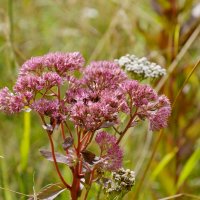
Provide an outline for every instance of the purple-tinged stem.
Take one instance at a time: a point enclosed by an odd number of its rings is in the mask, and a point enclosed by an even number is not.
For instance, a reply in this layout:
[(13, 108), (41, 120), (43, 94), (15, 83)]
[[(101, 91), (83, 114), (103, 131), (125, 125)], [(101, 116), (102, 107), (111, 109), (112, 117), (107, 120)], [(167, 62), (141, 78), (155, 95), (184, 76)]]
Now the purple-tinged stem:
[(60, 179), (67, 189), (71, 190), (71, 186), (67, 184), (62, 175), (60, 171), (57, 163), (55, 154), (53, 141), (51, 135), (51, 133), (48, 133), (49, 140), (50, 142), (52, 155), (54, 163), (57, 173), (58, 174)]
[(72, 133), (66, 121), (64, 121), (64, 123), (69, 132), (70, 136), (73, 137)]
[(118, 139), (117, 143), (115, 144), (119, 144), (119, 143), (127, 131), (130, 127), (133, 121), (137, 114), (137, 108), (135, 112), (132, 116), (131, 116), (129, 121), (127, 125), (124, 130), (125, 131), (122, 131), (119, 138)]
[(63, 123), (61, 122), (60, 126), (61, 124), (61, 131), (63, 140), (65, 140), (65, 135)]

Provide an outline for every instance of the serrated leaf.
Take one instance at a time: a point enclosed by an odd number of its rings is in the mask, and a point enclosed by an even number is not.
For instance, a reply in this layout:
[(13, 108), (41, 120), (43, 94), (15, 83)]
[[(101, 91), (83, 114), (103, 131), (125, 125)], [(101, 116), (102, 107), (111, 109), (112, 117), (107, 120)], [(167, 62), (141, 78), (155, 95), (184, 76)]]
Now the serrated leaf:
[(151, 175), (151, 179), (154, 180), (157, 176), (166, 166), (172, 159), (176, 154), (178, 149), (176, 148), (171, 152), (169, 153), (165, 156), (164, 157), (159, 163), (152, 173)]
[(34, 197), (31, 197), (27, 200), (34, 200), (35, 198), (38, 199), (47, 200), (51, 200), (55, 199), (58, 195), (66, 190), (66, 188), (63, 183), (57, 183), (55, 184), (50, 184), (46, 186), (43, 188), (42, 189), (38, 194), (34, 195), (32, 196)]
[(180, 187), (191, 173), (195, 167), (197, 162), (200, 160), (200, 148), (199, 148), (194, 151), (194, 152), (187, 161), (180, 174), (177, 184), (177, 190)]
[[(69, 166), (72, 166), (74, 163), (72, 159), (70, 158), (70, 154), (68, 157), (59, 153), (55, 153), (55, 155), (57, 163), (61, 163), (65, 164)], [(46, 150), (42, 149), (41, 151), (40, 149), (40, 152), (42, 155), (43, 156), (48, 160), (53, 162), (53, 159), (51, 151)]]

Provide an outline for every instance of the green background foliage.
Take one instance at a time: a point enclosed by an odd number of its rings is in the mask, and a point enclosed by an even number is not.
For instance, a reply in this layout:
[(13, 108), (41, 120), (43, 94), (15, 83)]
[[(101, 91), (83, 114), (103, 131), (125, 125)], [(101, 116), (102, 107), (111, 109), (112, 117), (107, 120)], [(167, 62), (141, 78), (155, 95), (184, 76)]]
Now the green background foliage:
[[(169, 97), (173, 105), (172, 115), (169, 121), (169, 127), (160, 133), (151, 133), (147, 131), (147, 124), (141, 125), (129, 131), (121, 144), (125, 151), (124, 166), (136, 171), (136, 184), (133, 189), (124, 199), (152, 200), (180, 194), (178, 199), (195, 199), (200, 193), (200, 102), (200, 66), (195, 67), (193, 73), (192, 70), (200, 57), (200, 25), (199, 21), (200, 10), (195, 10), (198, 1), (190, 0), (107, 0), (25, 0), (18, 1), (10, 0), (0, 0), (0, 87), (7, 86), (11, 88), (16, 79), (18, 70), (23, 62), (32, 56), (36, 56), (55, 51), (79, 51), (84, 55), (87, 64), (90, 60), (111, 59), (117, 58), (128, 53), (147, 57), (169, 70), (169, 77), (156, 81), (152, 83), (155, 88)], [(17, 115), (9, 116), (0, 113), (0, 200), (28, 199), (21, 194), (17, 194), (12, 191), (27, 194), (32, 194), (48, 184), (59, 182), (57, 175), (54, 171), (54, 165), (43, 159), (38, 150), (44, 146), (48, 148), (48, 139), (41, 127), (39, 119), (34, 113), (22, 113)], [(97, 194), (99, 187), (95, 185), (89, 194), (88, 199), (97, 199)], [(66, 178), (70, 179), (71, 175), (61, 166), (63, 172)], [(68, 194), (64, 193), (57, 199), (69, 199)], [(54, 134), (54, 139), (57, 140), (58, 135)]]

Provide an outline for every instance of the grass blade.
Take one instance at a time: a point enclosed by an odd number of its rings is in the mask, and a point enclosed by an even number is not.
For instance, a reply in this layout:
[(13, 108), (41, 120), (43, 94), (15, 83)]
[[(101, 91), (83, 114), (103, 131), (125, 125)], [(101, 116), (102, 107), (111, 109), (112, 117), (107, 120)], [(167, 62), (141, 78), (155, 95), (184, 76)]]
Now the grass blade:
[(181, 186), (190, 174), (191, 174), (197, 163), (200, 159), (200, 148), (199, 148), (194, 151), (194, 152), (187, 161), (180, 174), (177, 184), (177, 189)]
[(159, 163), (152, 173), (151, 175), (151, 179), (154, 180), (158, 175), (166, 166), (173, 158), (176, 154), (178, 150), (179, 149), (175, 148), (174, 149), (173, 151), (169, 153), (165, 156), (164, 157)]
[[(2, 189), (2, 185), (4, 187), (8, 187), (9, 178), (8, 177), (8, 171), (9, 167), (7, 165), (6, 159), (1, 159), (0, 162), (0, 189)], [(4, 190), (2, 193), (0, 191), (0, 196), (3, 195), (5, 200), (12, 200), (12, 196), (9, 191)], [(0, 154), (3, 154), (3, 147), (2, 140), (0, 140)]]
[(20, 153), (21, 159), (20, 168), (22, 171), (26, 168), (28, 160), (29, 151), (30, 147), (30, 131), (31, 117), (29, 112), (24, 112), (24, 129), (23, 136), (20, 147)]

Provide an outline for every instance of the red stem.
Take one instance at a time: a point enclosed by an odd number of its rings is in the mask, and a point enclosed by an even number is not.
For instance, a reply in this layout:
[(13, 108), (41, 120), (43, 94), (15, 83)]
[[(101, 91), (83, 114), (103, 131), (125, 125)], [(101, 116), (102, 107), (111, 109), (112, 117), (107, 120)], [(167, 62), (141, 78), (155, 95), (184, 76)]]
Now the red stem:
[(121, 132), (120, 137), (119, 136), (118, 140), (116, 144), (120, 144), (119, 143), (127, 131), (130, 127), (132, 122), (136, 116), (137, 114), (137, 108), (135, 112), (131, 117), (130, 115), (130, 119), (128, 123), (123, 132)]
[(89, 145), (89, 141), (92, 133), (90, 132), (89, 132), (82, 138), (81, 143), (81, 151), (83, 151), (87, 146), (88, 143)]
[(66, 183), (60, 171), (57, 163), (55, 154), (53, 141), (51, 135), (51, 133), (48, 133), (49, 140), (50, 142), (52, 155), (54, 163), (57, 173), (58, 174), (60, 179), (67, 189), (71, 190), (71, 186)]
[(63, 140), (65, 140), (65, 135), (63, 123), (61, 122), (60, 126), (61, 124), (61, 131)]
[(89, 193), (90, 188), (93, 180), (94, 172), (95, 169), (93, 169), (90, 175), (89, 184), (88, 182), (89, 187), (86, 192), (84, 199), (85, 200), (86, 200)]
[(72, 133), (66, 121), (64, 121), (64, 123), (69, 132), (70, 136), (73, 137)]
[(71, 194), (72, 200), (77, 200), (79, 194), (80, 188), (80, 169), (81, 165), (80, 161), (81, 155), (80, 150), (81, 152), (81, 130), (78, 129), (78, 126), (76, 129), (77, 132), (78, 142), (76, 150), (77, 157), (78, 161), (74, 169), (73, 177), (73, 181), (71, 190)]

